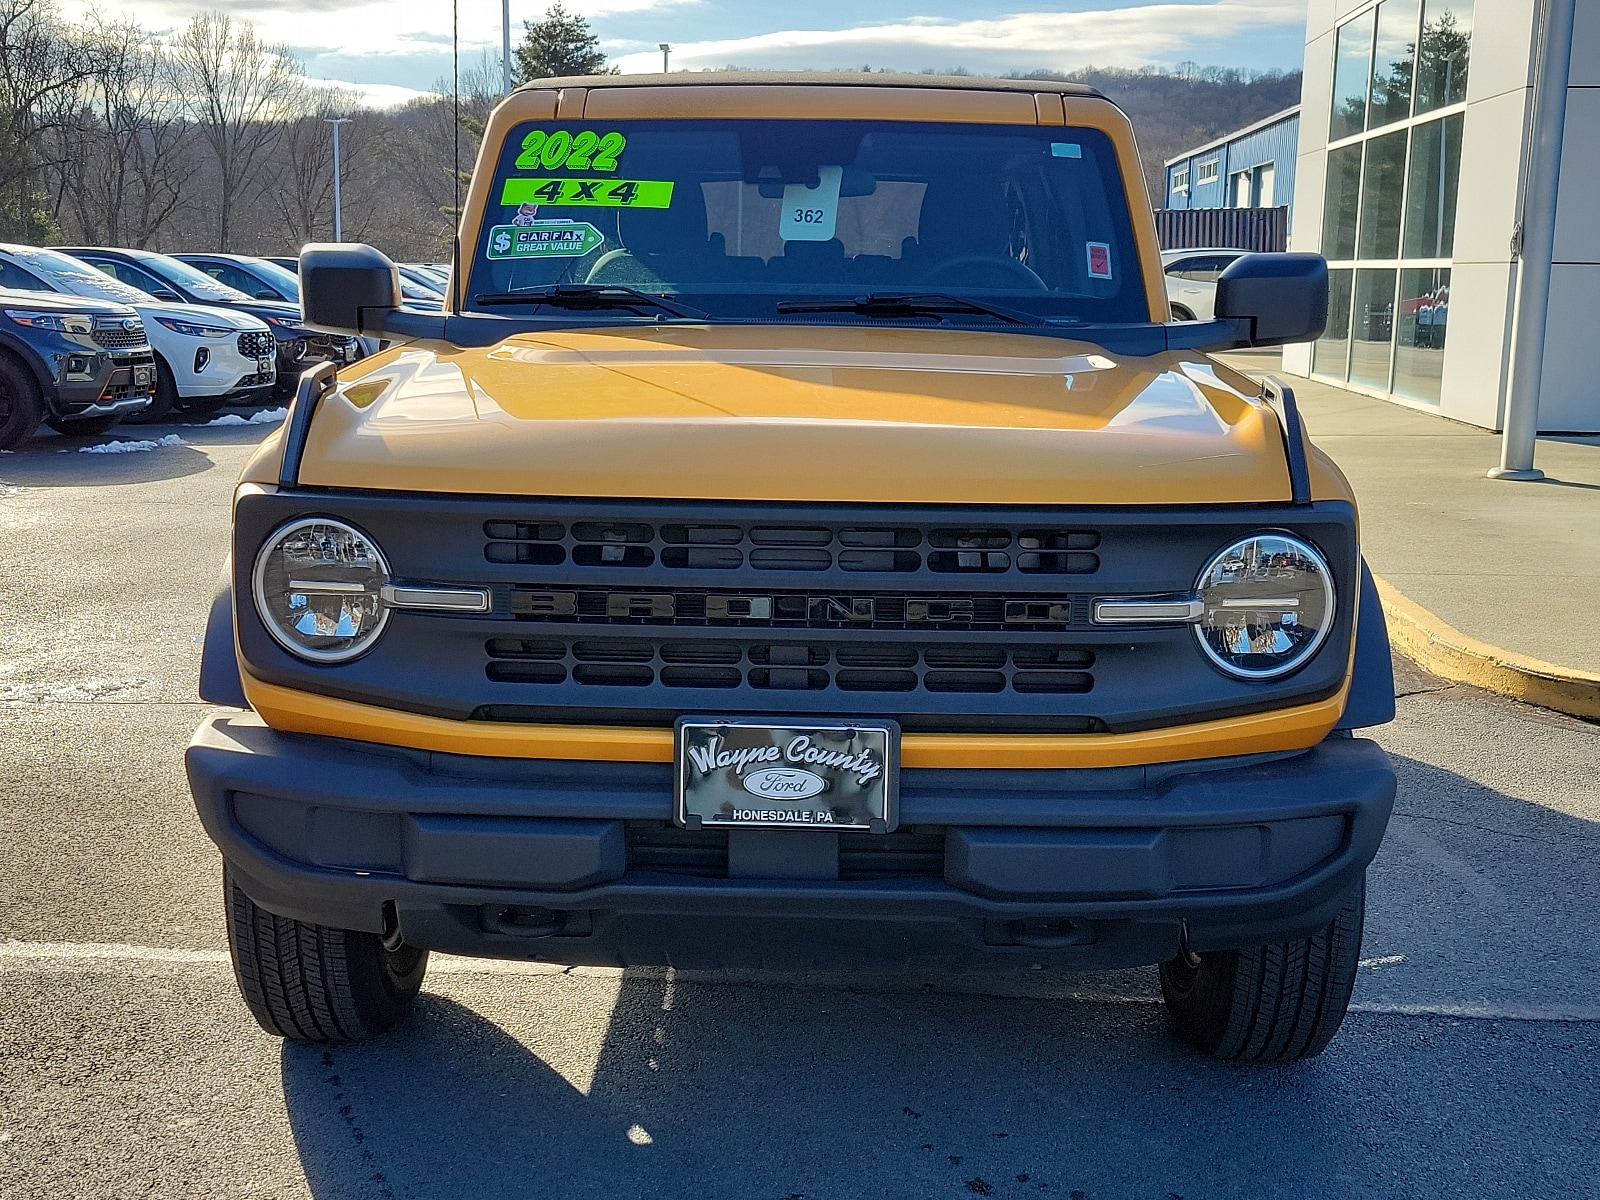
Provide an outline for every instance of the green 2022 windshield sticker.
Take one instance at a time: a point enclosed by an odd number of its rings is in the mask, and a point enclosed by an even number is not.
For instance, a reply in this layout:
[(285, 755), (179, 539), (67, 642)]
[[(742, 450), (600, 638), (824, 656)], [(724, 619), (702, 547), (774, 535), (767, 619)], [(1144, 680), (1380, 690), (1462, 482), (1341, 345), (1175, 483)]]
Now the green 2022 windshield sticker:
[(561, 220), (549, 220), (519, 224), (497, 225), (490, 230), (487, 254), (491, 260), (506, 259), (582, 257), (604, 244), (604, 236), (592, 224)]
[(604, 180), (513, 177), (505, 181), (500, 202), (503, 206), (527, 204), (617, 208), (643, 208), (664, 209), (670, 207), (674, 185), (673, 181), (643, 180)]
[(591, 130), (581, 130), (575, 134), (565, 130), (548, 131), (536, 129), (525, 135), (514, 166), (520, 170), (555, 170), (609, 172), (617, 170), (618, 161), (626, 146), (626, 136), (616, 131), (601, 134)]

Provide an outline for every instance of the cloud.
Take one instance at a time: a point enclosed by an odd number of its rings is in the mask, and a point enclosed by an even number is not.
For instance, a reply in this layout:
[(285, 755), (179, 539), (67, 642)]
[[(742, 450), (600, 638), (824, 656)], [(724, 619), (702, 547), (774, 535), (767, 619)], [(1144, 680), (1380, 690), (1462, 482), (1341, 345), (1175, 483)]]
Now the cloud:
[[(78, 20), (98, 6), (101, 12), (120, 18), (132, 18), (155, 33), (174, 31), (200, 12), (222, 9), (235, 20), (252, 22), (266, 42), (291, 44), (305, 58), (333, 52), (342, 56), (379, 56), (415, 53), (420, 44), (450, 44), (451, 12), (449, 0), (148, 0), (119, 0), (114, 12), (96, 0), (69, 0), (60, 7), (67, 16)], [(459, 0), (459, 24), (462, 53), (501, 45), (501, 0)], [(565, 0), (566, 9), (590, 18), (693, 4), (699, 0)], [(517, 0), (513, 14), (513, 37), (520, 36), (523, 16), (542, 14), (543, 0), (532, 11), (526, 0)]]
[(331, 88), (350, 95), (357, 103), (365, 107), (379, 109), (397, 108), (415, 99), (438, 95), (434, 92), (397, 85), (374, 83), (356, 83), (334, 79), (308, 77), (307, 82), (316, 87)]
[[(833, 30), (787, 29), (740, 38), (673, 45), (673, 67), (699, 70), (732, 64), (755, 67), (824, 67), (866, 62), (874, 66), (912, 69), (951, 64), (987, 69), (1074, 69), (1086, 66), (1133, 66), (1194, 56), (1196, 44), (1215, 43), (1250, 33), (1287, 31), (1305, 25), (1304, 0), (1215, 0), (1209, 3), (1153, 3), (1117, 9), (1071, 12), (1022, 12), (989, 19), (961, 20), (922, 18)], [(624, 72), (659, 71), (660, 53), (653, 47), (623, 54), (616, 60)]]

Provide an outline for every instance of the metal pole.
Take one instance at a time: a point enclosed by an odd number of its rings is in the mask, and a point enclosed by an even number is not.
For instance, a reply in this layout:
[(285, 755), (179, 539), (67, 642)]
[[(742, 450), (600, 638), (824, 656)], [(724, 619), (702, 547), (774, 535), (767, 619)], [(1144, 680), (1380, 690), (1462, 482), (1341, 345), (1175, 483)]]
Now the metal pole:
[(671, 48), (670, 44), (662, 43), (657, 46), (661, 50), (663, 57), (663, 73), (669, 73), (669, 59)]
[(503, 93), (509, 95), (512, 89), (512, 64), (510, 10), (510, 0), (502, 0), (503, 54), (502, 58), (503, 72)]
[(1501, 464), (1488, 472), (1490, 478), (1529, 481), (1543, 479), (1543, 472), (1534, 468), (1556, 218), (1574, 20), (1575, 0), (1545, 0), (1533, 103), (1534, 107), (1528, 175), (1523, 212), (1512, 370), (1505, 414)]
[(342, 124), (349, 122), (350, 118), (326, 119), (333, 127), (333, 179), (334, 201), (334, 242), (342, 242), (341, 152), (340, 132)]

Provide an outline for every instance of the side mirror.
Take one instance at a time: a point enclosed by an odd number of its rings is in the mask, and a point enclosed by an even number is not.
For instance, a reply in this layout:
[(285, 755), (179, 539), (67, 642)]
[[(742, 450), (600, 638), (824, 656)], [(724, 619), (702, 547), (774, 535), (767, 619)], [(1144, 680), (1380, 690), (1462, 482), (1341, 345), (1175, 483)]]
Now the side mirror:
[(1216, 317), (1245, 323), (1245, 337), (1252, 346), (1275, 346), (1289, 343), (1313, 341), (1322, 335), (1326, 324), (1328, 304), (1328, 277), (1326, 260), (1319, 254), (1254, 253), (1242, 255), (1227, 267), (1217, 279), (1214, 312)]
[(315, 243), (304, 246), (299, 259), (302, 319), (303, 325), (324, 333), (356, 335), (381, 328), (384, 314), (401, 306), (400, 278), (395, 264), (378, 250), (365, 244)]

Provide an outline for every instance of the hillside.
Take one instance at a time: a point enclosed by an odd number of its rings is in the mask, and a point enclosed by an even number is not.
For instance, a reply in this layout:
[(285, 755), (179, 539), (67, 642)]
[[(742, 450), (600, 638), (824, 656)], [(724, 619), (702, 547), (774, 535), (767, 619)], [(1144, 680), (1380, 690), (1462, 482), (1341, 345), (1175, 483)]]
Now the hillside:
[(1096, 88), (1123, 108), (1133, 122), (1150, 195), (1155, 202), (1165, 194), (1164, 163), (1167, 158), (1300, 103), (1301, 73), (1246, 73), (1227, 69), (1205, 68), (1177, 74), (1160, 73), (1150, 68), (1136, 70), (1092, 68), (1066, 75), (1040, 72), (1026, 76), (1086, 83)]

